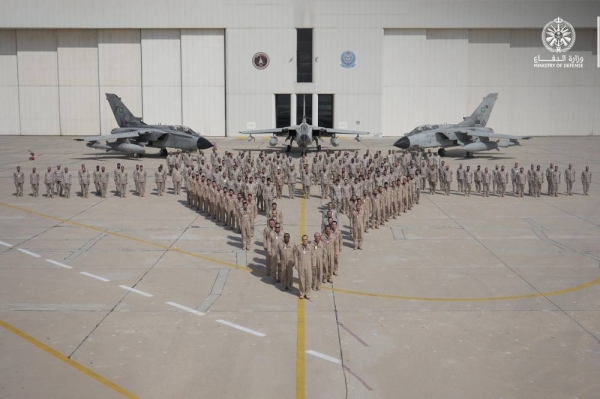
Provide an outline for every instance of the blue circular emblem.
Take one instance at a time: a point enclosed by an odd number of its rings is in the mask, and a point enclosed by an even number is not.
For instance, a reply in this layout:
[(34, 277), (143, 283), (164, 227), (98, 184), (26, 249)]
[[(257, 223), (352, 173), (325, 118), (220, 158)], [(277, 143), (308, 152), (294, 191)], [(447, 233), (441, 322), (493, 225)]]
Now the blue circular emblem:
[(354, 52), (352, 51), (344, 51), (341, 56), (341, 66), (345, 68), (352, 68), (355, 66), (356, 56)]

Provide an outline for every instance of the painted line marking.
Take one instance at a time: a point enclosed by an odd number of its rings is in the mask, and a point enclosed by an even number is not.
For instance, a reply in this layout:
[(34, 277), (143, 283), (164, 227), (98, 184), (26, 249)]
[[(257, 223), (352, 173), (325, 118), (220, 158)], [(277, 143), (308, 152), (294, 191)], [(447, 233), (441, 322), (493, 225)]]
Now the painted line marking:
[(180, 309), (196, 315), (201, 316), (205, 315), (205, 314), (201, 312), (196, 310), (179, 304), (174, 302), (166, 302), (166, 304)]
[(28, 255), (38, 258), (42, 257), (41, 256), (37, 254), (21, 248), (18, 248), (18, 252), (19, 251)]
[(227, 321), (219, 319), (220, 320), (215, 320), (220, 323), (237, 329), (260, 337), (264, 337), (267, 335), (266, 334), (247, 328)]
[(369, 391), (373, 391), (373, 389), (360, 377), (351, 370), (351, 369), (344, 365), (344, 369), (361, 382)]
[(363, 340), (350, 330), (343, 324), (341, 323), (339, 323), (340, 327), (341, 327), (351, 335), (363, 345), (363, 346), (368, 347), (369, 345)]
[[(596, 285), (600, 285), (600, 278), (575, 286), (554, 291), (512, 296), (461, 298), (427, 297), (418, 297), (376, 293), (342, 289), (338, 288), (333, 289), (326, 286), (322, 286), (324, 290), (360, 296), (377, 297), (375, 298), (417, 301), (460, 302), (475, 302), (496, 301), (517, 300), (561, 295), (585, 289)], [(60, 218), (35, 211), (0, 202), (0, 206), (35, 215), (41, 217), (62, 222), (63, 223), (96, 231), (112, 236), (126, 239), (158, 248), (208, 261), (247, 272), (251, 271), (249, 268), (236, 265), (229, 262), (204, 256), (188, 251), (170, 247), (165, 245), (138, 238), (73, 221)], [(303, 232), (305, 223), (304, 219), (300, 220), (301, 233)]]
[(61, 267), (68, 269), (72, 269), (72, 267), (56, 261), (50, 259), (46, 259), (46, 261), (55, 265)]
[(13, 245), (0, 241), (0, 245), (2, 245), (8, 247), (13, 247)]
[(78, 222), (57, 217), (39, 212), (33, 210), (12, 205), (6, 203), (0, 202), (0, 206), (23, 212), (70, 225), (88, 229), (103, 233), (109, 236), (121, 238), (162, 249), (168, 251), (177, 253), (193, 257), (232, 268), (248, 272), (252, 271), (247, 267), (243, 266), (239, 266), (233, 263), (197, 254), (193, 252), (171, 247), (167, 245), (162, 244), (143, 239), (138, 238), (124, 234), (115, 232)]
[(111, 280), (86, 272), (80, 272), (80, 274), (105, 282), (109, 282)]
[(119, 287), (135, 293), (148, 297), (153, 297), (153, 295), (136, 289), (124, 285), (120, 285)]
[(338, 359), (324, 354), (313, 350), (307, 350), (306, 353), (320, 358), (331, 362), (337, 364), (341, 364), (341, 360)]
[(74, 368), (84, 374), (88, 376), (107, 387), (113, 390), (127, 398), (132, 399), (137, 399), (137, 396), (109, 380), (69, 358), (43, 343), (30, 336), (24, 332), (1, 320), (0, 321), (0, 326), (12, 333), (59, 360)]

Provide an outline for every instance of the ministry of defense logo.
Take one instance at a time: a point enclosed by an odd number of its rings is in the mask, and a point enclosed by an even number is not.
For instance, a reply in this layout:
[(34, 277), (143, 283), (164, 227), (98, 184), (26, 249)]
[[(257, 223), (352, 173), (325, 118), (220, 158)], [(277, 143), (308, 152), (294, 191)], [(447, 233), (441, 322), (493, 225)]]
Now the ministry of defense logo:
[(356, 60), (356, 56), (354, 52), (352, 51), (344, 51), (341, 56), (341, 66), (345, 68), (353, 68), (355, 65)]
[(569, 51), (575, 43), (576, 35), (575, 30), (570, 23), (558, 17), (556, 19), (545, 25), (541, 35), (543, 44), (549, 51), (559, 53)]
[(255, 68), (261, 70), (263, 70), (267, 68), (270, 62), (269, 56), (265, 53), (263, 52), (259, 52), (255, 54), (254, 54), (252, 58), (252, 63)]

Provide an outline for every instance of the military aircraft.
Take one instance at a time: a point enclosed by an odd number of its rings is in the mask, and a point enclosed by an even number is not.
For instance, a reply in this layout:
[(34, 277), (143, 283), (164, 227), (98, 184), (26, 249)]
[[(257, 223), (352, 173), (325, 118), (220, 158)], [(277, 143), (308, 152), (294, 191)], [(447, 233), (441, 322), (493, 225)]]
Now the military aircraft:
[(303, 104), (303, 115), (301, 123), (297, 125), (280, 128), (244, 131), (238, 133), (248, 135), (248, 141), (254, 140), (253, 135), (269, 134), (273, 135), (269, 142), (270, 147), (275, 147), (278, 143), (278, 136), (286, 136), (285, 141), (290, 141), (285, 151), (290, 153), (294, 139), (305, 156), (308, 147), (314, 141), (317, 147), (317, 151), (321, 151), (321, 144), (319, 144), (319, 140), (323, 141), (326, 138), (330, 138), (330, 143), (333, 147), (337, 147), (340, 143), (336, 135), (356, 135), (355, 140), (361, 142), (360, 136), (370, 134), (367, 132), (328, 128), (312, 125), (307, 122), (305, 98)]
[(469, 117), (464, 117), (462, 122), (455, 124), (433, 125), (425, 125), (419, 126), (395, 142), (393, 146), (403, 149), (419, 149), (433, 147), (440, 147), (437, 153), (441, 156), (445, 155), (445, 148), (457, 146), (461, 146), (466, 152), (466, 157), (472, 157), (475, 152), (485, 151), (519, 145), (518, 140), (526, 140), (531, 136), (517, 136), (494, 133), (493, 129), (486, 126), (499, 93), (489, 93)]
[[(119, 127), (112, 130), (110, 135), (90, 136), (79, 137), (74, 140), (86, 141), (88, 147), (102, 150), (119, 152), (131, 155), (135, 158), (144, 155), (146, 147), (160, 148), (160, 155), (167, 156), (167, 148), (171, 148), (194, 151), (198, 149), (207, 149), (213, 147), (212, 143), (189, 128), (184, 126), (158, 125), (148, 125), (140, 118), (134, 116), (117, 95), (110, 93), (105, 93)], [(101, 140), (107, 143), (101, 144)], [(111, 142), (107, 140), (116, 140)]]

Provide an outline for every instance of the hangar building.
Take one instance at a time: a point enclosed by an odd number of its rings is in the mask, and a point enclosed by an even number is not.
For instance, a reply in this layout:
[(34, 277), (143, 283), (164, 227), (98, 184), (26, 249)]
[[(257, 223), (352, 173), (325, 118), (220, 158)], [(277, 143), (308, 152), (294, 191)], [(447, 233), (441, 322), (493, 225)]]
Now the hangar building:
[[(597, 66), (597, 18), (600, 14), (599, 1), (427, 0), (355, 1), (247, 0), (3, 0), (0, 5), (0, 135), (107, 135), (116, 125), (104, 94), (110, 92), (118, 94), (132, 111), (148, 123), (183, 124), (207, 136), (236, 136), (240, 130), (285, 126), (298, 122), (305, 102), (312, 122), (323, 126), (370, 131), (375, 136), (399, 136), (424, 123), (454, 123), (470, 113), (488, 92), (500, 93), (489, 125), (499, 133), (531, 135), (587, 135), (600, 133), (600, 70)], [(545, 24), (559, 17), (573, 25), (577, 39), (570, 52), (559, 54), (548, 51), (540, 40)], [(548, 60), (555, 56), (583, 56), (581, 68), (542, 68), (534, 66), (534, 58)]]

